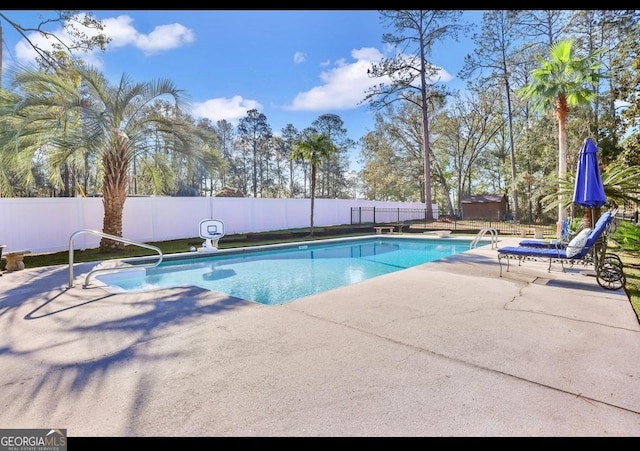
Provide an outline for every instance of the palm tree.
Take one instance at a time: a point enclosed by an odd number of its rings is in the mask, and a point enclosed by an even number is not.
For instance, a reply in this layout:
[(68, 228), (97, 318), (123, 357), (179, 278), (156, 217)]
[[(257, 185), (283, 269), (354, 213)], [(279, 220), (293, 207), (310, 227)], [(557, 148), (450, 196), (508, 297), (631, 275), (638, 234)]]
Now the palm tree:
[(312, 132), (307, 137), (295, 142), (293, 150), (290, 155), (290, 159), (295, 160), (300, 160), (308, 162), (311, 168), (310, 179), (311, 177), (310, 185), (310, 236), (314, 237), (314, 205), (317, 168), (319, 164), (333, 153), (337, 152), (337, 149), (326, 134), (319, 134), (316, 132)]
[[(566, 125), (570, 107), (589, 104), (596, 96), (595, 86), (601, 77), (599, 71), (601, 64), (596, 62), (600, 51), (594, 52), (585, 57), (579, 57), (574, 54), (573, 40), (563, 40), (557, 42), (550, 47), (548, 60), (540, 59), (540, 66), (532, 71), (530, 83), (518, 90), (518, 94), (524, 99), (530, 99), (536, 109), (543, 110), (553, 106), (558, 123), (558, 139), (559, 143), (558, 164), (558, 179), (564, 179), (567, 168), (567, 136)], [(560, 222), (568, 216), (563, 199), (563, 190), (558, 188), (558, 221)]]
[(40, 169), (47, 176), (50, 187), (59, 188), (64, 184), (67, 192), (69, 187), (67, 181), (62, 181), (62, 173), (74, 167), (74, 175), (82, 161), (83, 151), (79, 146), (66, 146), (65, 150), (58, 144), (70, 136), (80, 125), (79, 113), (66, 108), (55, 108), (54, 104), (60, 104), (67, 96), (69, 90), (78, 91), (80, 84), (80, 78), (76, 72), (68, 69), (62, 69), (56, 74), (42, 72), (37, 84), (33, 80), (25, 82), (30, 70), (13, 72), (15, 91), (4, 90), (0, 92), (2, 108), (0, 114), (0, 148), (2, 172), (2, 181), (0, 185), (0, 196), (14, 196), (14, 189), (8, 179), (12, 178), (22, 186), (29, 188), (36, 183), (34, 174)]
[[(133, 83), (126, 74), (122, 76), (118, 85), (112, 87), (100, 72), (91, 66), (78, 65), (68, 70), (77, 76), (71, 76), (67, 73), (50, 73), (28, 68), (17, 71), (14, 77), (14, 83), (21, 91), (14, 112), (21, 121), (20, 131), (9, 144), (24, 154), (55, 150), (57, 157), (51, 160), (52, 164), (60, 165), (78, 149), (94, 157), (102, 178), (102, 190), (104, 210), (103, 232), (110, 235), (122, 237), (124, 204), (127, 197), (131, 162), (140, 154), (158, 143), (148, 138), (152, 129), (164, 138), (163, 146), (177, 152), (191, 152), (193, 135), (191, 125), (180, 113), (183, 107), (181, 92), (168, 79), (141, 83)], [(146, 107), (155, 100), (167, 96), (172, 98), (176, 109), (174, 117)], [(103, 238), (100, 243), (100, 252), (107, 252), (125, 247), (123, 242)], [(68, 126), (62, 134), (60, 118), (75, 118), (64, 123)]]

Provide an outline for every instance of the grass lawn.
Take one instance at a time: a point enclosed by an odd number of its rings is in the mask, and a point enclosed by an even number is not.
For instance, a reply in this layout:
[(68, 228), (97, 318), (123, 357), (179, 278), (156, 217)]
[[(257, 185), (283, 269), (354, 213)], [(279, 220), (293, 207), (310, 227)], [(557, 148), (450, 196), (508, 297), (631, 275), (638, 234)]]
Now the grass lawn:
[[(352, 227), (332, 226), (334, 227), (314, 227), (314, 237), (309, 237), (309, 228), (286, 230), (261, 233), (226, 235), (219, 241), (218, 247), (222, 249), (272, 244), (305, 240), (317, 240), (340, 236), (340, 237), (370, 235), (373, 227), (359, 229)], [(97, 248), (84, 250), (73, 250), (74, 263), (101, 261), (107, 259), (112, 259), (158, 255), (155, 251), (133, 245), (128, 245), (121, 251), (108, 254), (101, 254)], [(61, 252), (25, 255), (24, 259), (25, 267), (29, 268), (65, 264), (69, 264), (69, 254), (67, 250)], [(158, 242), (152, 242), (144, 243), (160, 248), (163, 254), (169, 254), (189, 252), (191, 247), (200, 248), (204, 240), (198, 236), (190, 238)], [(3, 269), (5, 263), (4, 259), (1, 264)]]
[(624, 264), (623, 271), (626, 280), (625, 289), (628, 296), (640, 322), (640, 251), (630, 251), (621, 248), (617, 243), (614, 242), (609, 244), (608, 249), (609, 251), (618, 255)]

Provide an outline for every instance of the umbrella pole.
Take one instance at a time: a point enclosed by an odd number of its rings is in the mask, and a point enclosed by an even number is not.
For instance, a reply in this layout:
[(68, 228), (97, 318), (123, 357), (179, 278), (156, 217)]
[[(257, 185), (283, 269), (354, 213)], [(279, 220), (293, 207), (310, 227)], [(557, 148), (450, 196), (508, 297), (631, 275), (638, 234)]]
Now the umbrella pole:
[[(594, 265), (597, 275), (598, 273), (606, 251), (608, 235), (605, 231), (602, 236), (597, 239), (592, 249), (594, 253)], [(593, 227), (596, 221), (595, 216), (596, 208), (592, 206), (591, 211), (592, 223), (591, 227)]]

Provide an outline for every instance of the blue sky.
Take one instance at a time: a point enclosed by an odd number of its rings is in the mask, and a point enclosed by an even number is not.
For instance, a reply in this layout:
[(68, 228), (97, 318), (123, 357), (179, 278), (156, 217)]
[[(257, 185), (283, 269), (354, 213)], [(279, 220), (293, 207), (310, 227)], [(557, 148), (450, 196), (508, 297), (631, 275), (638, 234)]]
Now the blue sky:
[[(252, 108), (265, 114), (273, 132), (277, 134), (289, 123), (302, 130), (323, 114), (332, 113), (341, 116), (349, 136), (356, 141), (373, 127), (373, 113), (367, 105), (358, 105), (364, 98), (367, 88), (380, 81), (367, 77), (367, 69), (383, 57), (392, 55), (382, 42), (382, 33), (394, 31), (381, 26), (379, 13), (375, 10), (91, 10), (92, 14), (103, 21), (106, 27), (104, 32), (113, 39), (106, 51), (84, 56), (85, 60), (99, 67), (111, 82), (117, 83), (123, 73), (140, 82), (161, 78), (169, 78), (189, 96), (193, 107), (191, 114), (197, 118), (205, 117), (215, 121), (225, 119), (235, 125)], [(434, 48), (430, 62), (442, 68), (442, 78), (453, 89), (463, 89), (465, 84), (456, 78), (466, 54), (472, 51), (470, 37), (459, 42), (447, 42)], [(2, 23), (4, 36), (3, 55), (4, 74), (11, 65), (33, 62), (35, 55), (13, 29), (6, 23)], [(47, 11), (3, 11), (10, 19), (26, 27), (38, 25), (38, 13), (50, 17)], [(481, 17), (482, 11), (466, 11), (466, 18), (476, 21)]]

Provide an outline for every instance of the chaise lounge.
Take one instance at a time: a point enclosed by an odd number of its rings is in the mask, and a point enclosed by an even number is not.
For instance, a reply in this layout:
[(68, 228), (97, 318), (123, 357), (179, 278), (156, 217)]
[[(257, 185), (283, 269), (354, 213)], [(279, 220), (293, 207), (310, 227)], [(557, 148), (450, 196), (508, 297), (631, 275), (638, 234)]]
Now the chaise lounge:
[[(543, 247), (511, 246), (498, 249), (498, 261), (500, 265), (500, 275), (502, 278), (502, 259), (507, 259), (507, 271), (509, 271), (509, 260), (513, 258), (517, 258), (520, 264), (523, 259), (528, 258), (532, 258), (549, 259), (549, 265), (548, 270), (550, 273), (552, 261), (560, 261), (564, 272), (564, 262), (567, 261), (573, 263), (584, 260), (593, 251), (597, 241), (605, 232), (614, 217), (611, 211), (606, 211), (598, 220), (593, 229), (588, 228), (584, 229), (577, 235), (565, 246), (559, 244), (555, 246)], [(598, 262), (599, 258), (594, 258), (594, 261)]]
[(570, 218), (566, 218), (562, 222), (560, 233), (560, 240), (529, 239), (522, 240), (519, 242), (519, 246), (531, 247), (540, 248), (563, 248), (567, 245), (570, 240), (572, 233), (569, 228), (569, 225), (571, 221)]

